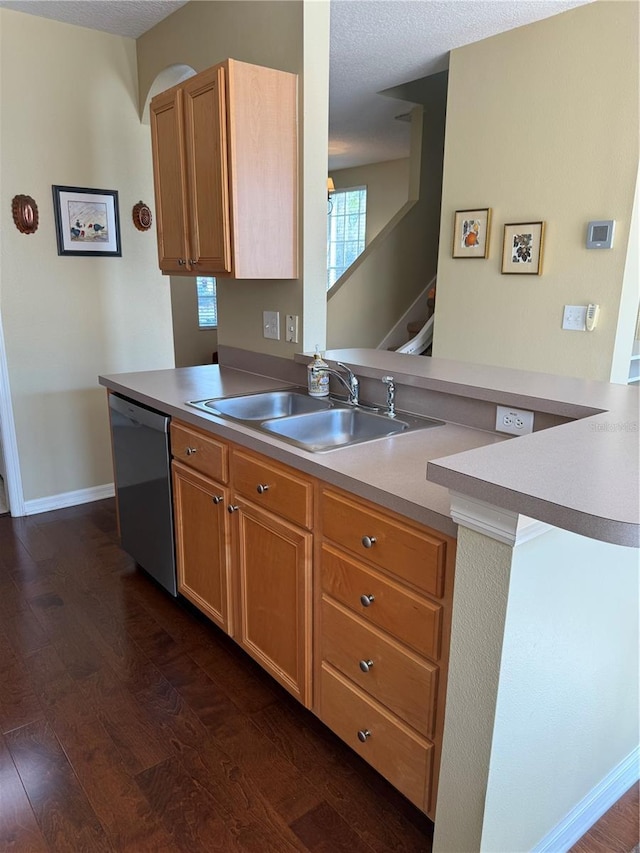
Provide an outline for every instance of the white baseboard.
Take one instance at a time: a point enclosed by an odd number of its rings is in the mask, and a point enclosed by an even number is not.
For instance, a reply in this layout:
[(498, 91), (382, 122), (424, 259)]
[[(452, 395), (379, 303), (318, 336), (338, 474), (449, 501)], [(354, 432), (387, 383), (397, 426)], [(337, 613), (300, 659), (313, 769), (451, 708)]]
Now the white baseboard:
[(32, 515), (82, 504), (113, 497), (115, 493), (114, 483), (103, 485), (26, 501), (24, 505), (24, 515)]
[(561, 822), (534, 847), (531, 853), (566, 853), (596, 822), (640, 777), (640, 745), (607, 775), (600, 783), (569, 812)]

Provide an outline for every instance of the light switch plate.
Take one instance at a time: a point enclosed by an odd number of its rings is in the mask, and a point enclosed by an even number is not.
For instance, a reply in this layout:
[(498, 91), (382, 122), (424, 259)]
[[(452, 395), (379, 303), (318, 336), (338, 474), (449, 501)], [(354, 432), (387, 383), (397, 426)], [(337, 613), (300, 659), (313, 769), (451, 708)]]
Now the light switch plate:
[(585, 323), (586, 319), (587, 306), (579, 306), (565, 305), (563, 317), (562, 328), (566, 330), (586, 331)]
[(278, 340), (280, 339), (279, 312), (275, 311), (263, 311), (263, 334), (264, 338)]

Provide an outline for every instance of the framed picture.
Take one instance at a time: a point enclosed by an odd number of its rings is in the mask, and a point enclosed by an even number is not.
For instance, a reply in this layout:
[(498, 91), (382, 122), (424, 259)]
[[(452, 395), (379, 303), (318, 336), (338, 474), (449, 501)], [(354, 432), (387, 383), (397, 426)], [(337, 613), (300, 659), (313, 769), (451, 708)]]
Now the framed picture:
[(542, 271), (542, 265), (544, 230), (544, 222), (533, 222), (529, 223), (521, 223), (505, 224), (502, 263), (502, 274), (527, 274), (540, 275)]
[(454, 230), (452, 258), (476, 258), (487, 259), (489, 251), (491, 208), (481, 209), (456, 211), (454, 221)]
[(118, 193), (114, 190), (92, 189), (54, 185), (52, 188), (58, 250), (58, 255), (87, 256), (121, 256), (119, 224)]

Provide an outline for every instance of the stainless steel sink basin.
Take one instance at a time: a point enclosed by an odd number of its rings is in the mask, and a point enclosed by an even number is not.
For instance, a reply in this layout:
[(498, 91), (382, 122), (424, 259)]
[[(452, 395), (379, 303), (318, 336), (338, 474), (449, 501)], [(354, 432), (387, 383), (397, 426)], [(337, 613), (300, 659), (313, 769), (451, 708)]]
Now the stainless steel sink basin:
[(386, 416), (350, 408), (340, 408), (265, 422), (260, 426), (263, 430), (276, 435), (310, 451), (319, 452), (399, 433), (408, 429), (410, 425), (399, 419), (391, 419)]
[(228, 398), (199, 401), (195, 401), (190, 404), (207, 412), (245, 421), (262, 421), (310, 412), (314, 412), (327, 409), (332, 405), (328, 399), (311, 397), (301, 391), (282, 390)]
[(354, 407), (334, 398), (311, 398), (303, 390), (289, 389), (227, 398), (193, 401), (188, 404), (210, 414), (242, 422), (262, 432), (268, 433), (308, 451), (323, 452), (409, 431), (442, 425), (441, 421), (400, 413), (394, 419), (377, 410)]

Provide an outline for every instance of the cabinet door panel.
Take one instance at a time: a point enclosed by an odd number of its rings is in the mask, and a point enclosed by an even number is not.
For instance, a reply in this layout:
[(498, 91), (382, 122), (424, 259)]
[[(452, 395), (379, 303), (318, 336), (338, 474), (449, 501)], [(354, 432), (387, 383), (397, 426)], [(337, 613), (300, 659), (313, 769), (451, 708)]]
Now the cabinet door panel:
[(159, 261), (160, 269), (166, 272), (184, 272), (189, 251), (187, 207), (187, 192), (185, 180), (184, 133), (182, 115), (182, 93), (178, 90), (170, 90), (155, 98), (150, 113), (152, 144)]
[(228, 184), (226, 120), (224, 68), (219, 67), (203, 73), (183, 85), (189, 187), (191, 204), (191, 257), (195, 260), (194, 273), (231, 272), (231, 249)]
[(240, 606), (240, 636), (235, 638), (257, 661), (306, 706), (310, 706), (311, 648), (311, 577), (312, 535), (244, 502), (238, 503), (238, 536), (237, 540)]
[(173, 476), (178, 583), (178, 591), (228, 633), (232, 633), (231, 609), (229, 596), (230, 588), (228, 576), (229, 564), (229, 525), (226, 507), (228, 503), (227, 489), (174, 461), (172, 468)]

